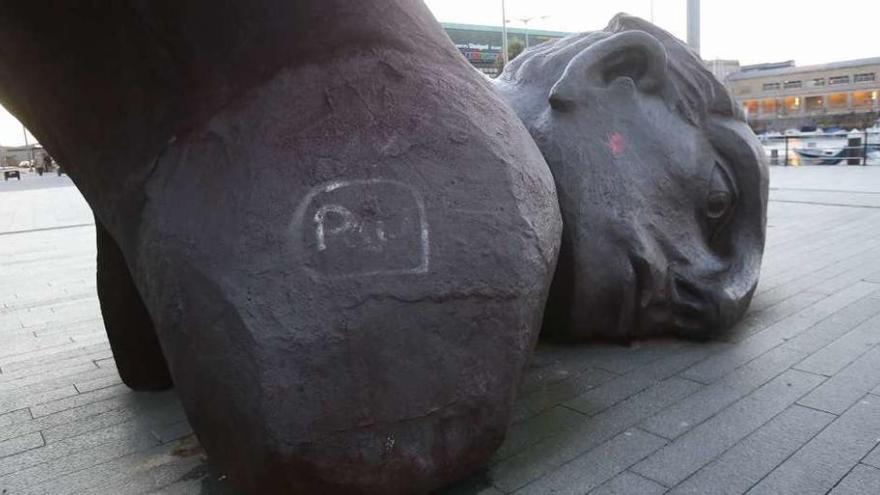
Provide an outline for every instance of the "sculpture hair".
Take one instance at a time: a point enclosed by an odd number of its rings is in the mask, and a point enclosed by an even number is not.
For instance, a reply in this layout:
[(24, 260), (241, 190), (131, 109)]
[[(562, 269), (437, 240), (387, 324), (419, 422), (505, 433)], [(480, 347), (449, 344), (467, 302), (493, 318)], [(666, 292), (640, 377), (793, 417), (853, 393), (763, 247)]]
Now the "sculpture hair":
[(744, 120), (742, 113), (727, 89), (705, 66), (701, 58), (684, 43), (666, 31), (640, 18), (622, 13), (616, 15), (602, 31), (573, 34), (562, 39), (549, 41), (526, 51), (508, 64), (501, 77), (504, 82), (514, 85), (536, 83), (540, 79), (549, 77), (555, 81), (561, 77), (567, 65), (578, 53), (600, 40), (625, 31), (642, 31), (656, 38), (667, 51), (668, 83), (661, 96), (692, 125), (701, 126), (711, 115)]

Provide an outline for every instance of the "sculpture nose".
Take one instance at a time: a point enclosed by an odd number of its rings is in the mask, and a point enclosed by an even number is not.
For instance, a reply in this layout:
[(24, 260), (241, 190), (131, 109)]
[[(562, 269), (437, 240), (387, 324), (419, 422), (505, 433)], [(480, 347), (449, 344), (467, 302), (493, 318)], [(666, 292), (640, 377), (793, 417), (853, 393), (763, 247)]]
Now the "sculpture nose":
[(697, 305), (701, 305), (705, 304), (705, 299), (700, 289), (696, 284), (677, 274), (672, 274), (671, 277), (672, 294), (674, 298), (681, 302)]
[(670, 286), (670, 301), (678, 314), (689, 319), (695, 319), (705, 324), (713, 325), (718, 321), (719, 315), (717, 298), (714, 290), (707, 286), (675, 272), (671, 272), (669, 280)]

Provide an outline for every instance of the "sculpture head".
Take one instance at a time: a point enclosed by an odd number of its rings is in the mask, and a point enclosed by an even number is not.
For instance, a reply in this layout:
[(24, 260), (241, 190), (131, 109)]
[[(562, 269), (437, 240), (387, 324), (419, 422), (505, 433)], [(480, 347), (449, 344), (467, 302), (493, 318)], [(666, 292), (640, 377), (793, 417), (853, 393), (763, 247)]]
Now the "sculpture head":
[(731, 95), (706, 69), (698, 56), (672, 35), (641, 19), (620, 14), (602, 31), (579, 34), (532, 48), (510, 63), (495, 83), (530, 131), (554, 174), (564, 223), (563, 245), (545, 316), (545, 334), (571, 338), (625, 338), (664, 334), (707, 338), (733, 325), (746, 310), (758, 280), (765, 236), (768, 173), (759, 142), (743, 120)]

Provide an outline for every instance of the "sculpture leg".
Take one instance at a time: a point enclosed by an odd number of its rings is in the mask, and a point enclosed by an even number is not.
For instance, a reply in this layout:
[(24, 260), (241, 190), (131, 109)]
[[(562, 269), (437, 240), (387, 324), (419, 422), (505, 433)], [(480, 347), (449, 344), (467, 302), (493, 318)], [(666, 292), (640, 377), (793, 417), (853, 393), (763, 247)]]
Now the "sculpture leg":
[(170, 388), (172, 384), (166, 361), (158, 341), (152, 320), (133, 281), (122, 252), (100, 221), (96, 217), (97, 265), (97, 289), (105, 327), (120, 376), (125, 384), (136, 390), (160, 390)]

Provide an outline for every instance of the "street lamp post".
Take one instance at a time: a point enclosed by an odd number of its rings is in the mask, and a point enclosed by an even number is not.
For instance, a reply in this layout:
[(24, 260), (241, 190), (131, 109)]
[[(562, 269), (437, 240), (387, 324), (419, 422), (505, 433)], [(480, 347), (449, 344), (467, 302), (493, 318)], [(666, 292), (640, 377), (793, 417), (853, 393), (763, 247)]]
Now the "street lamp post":
[(700, 0), (687, 0), (687, 44), (699, 55), (700, 53)]
[(508, 45), (507, 24), (506, 9), (505, 0), (501, 0), (502, 16), (502, 61), (505, 68), (509, 61), (508, 54)]
[(26, 127), (22, 123), (22, 129), (24, 138), (25, 148), (26, 150), (30, 149), (31, 166), (36, 167), (35, 160), (34, 150), (30, 146), (27, 133)]
[(537, 20), (545, 19), (549, 17), (549, 15), (542, 16), (534, 16), (525, 18), (521, 18), (517, 19), (524, 24), (525, 28), (525, 49), (528, 49), (530, 46), (530, 41), (528, 29), (528, 24), (533, 20), (539, 19)]

